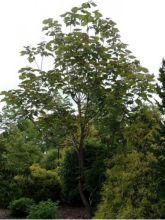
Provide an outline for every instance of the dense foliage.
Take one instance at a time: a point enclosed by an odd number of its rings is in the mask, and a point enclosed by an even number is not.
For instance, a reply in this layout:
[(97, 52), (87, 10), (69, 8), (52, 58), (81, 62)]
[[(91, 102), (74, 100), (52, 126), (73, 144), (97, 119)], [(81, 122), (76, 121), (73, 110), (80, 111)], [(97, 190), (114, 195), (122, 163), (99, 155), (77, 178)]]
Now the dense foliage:
[[(107, 153), (107, 149), (105, 145), (102, 145), (95, 142), (96, 143), (88, 142), (90, 143), (86, 143), (84, 150), (85, 161), (84, 168), (85, 166), (84, 190), (89, 200), (91, 205), (95, 205), (99, 200), (100, 196), (100, 191), (102, 184), (105, 179), (105, 175), (106, 165), (105, 160)], [(64, 200), (70, 204), (81, 204), (80, 202), (81, 200), (78, 189), (78, 185), (79, 171), (77, 155), (75, 150), (71, 148), (69, 148), (65, 150), (62, 160), (61, 167), (59, 168), (59, 172), (61, 180), (62, 186), (62, 191), (64, 199)]]
[(47, 170), (43, 168), (42, 168), (37, 164), (32, 164), (34, 165), (30, 166), (30, 174), (25, 176), (23, 175), (18, 175), (14, 177), (14, 179), (18, 186), (22, 191), (23, 194), (34, 199), (36, 201), (46, 200), (50, 198), (51, 199), (55, 201), (55, 200), (59, 200), (60, 196), (61, 187), (60, 186), (60, 182), (59, 178), (57, 174), (54, 170)]
[(37, 204), (38, 205), (33, 205), (30, 210), (29, 215), (26, 217), (29, 219), (54, 219), (59, 218), (58, 207), (58, 205), (57, 204), (52, 202), (51, 200), (46, 200), (48, 201), (43, 201)]
[(11, 202), (9, 208), (11, 209), (12, 215), (12, 216), (17, 217), (25, 217), (27, 216), (29, 212), (31, 207), (34, 205), (34, 201), (32, 199), (28, 198), (22, 198), (15, 200)]
[[(2, 110), (0, 120), (1, 129), (0, 140), (0, 207), (8, 207), (10, 202), (13, 212), (20, 210), (20, 217), (27, 214), (26, 209), (33, 199), (37, 204), (30, 207), (28, 218), (59, 218), (57, 201), (61, 205), (84, 205), (90, 216), (101, 218), (165, 218), (165, 125), (164, 117), (165, 101), (165, 61), (163, 60), (157, 85), (153, 76), (140, 63), (132, 54), (121, 40), (116, 24), (110, 19), (105, 17), (97, 10), (95, 2), (89, 1), (63, 14), (61, 23), (50, 18), (43, 21), (43, 30), (45, 34), (45, 41), (40, 43), (35, 47), (25, 46), (20, 55), (26, 56), (29, 63), (26, 67), (21, 68), (19, 72), (20, 83), (17, 89), (2, 92), (2, 100), (5, 104)], [(156, 91), (160, 100), (155, 103), (154, 99)]]

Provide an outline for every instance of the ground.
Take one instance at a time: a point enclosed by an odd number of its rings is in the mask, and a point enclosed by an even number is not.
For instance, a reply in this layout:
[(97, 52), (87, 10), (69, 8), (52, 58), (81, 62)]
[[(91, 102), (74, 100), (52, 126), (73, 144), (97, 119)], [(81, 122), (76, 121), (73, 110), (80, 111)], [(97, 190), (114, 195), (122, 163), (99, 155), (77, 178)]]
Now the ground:
[[(65, 219), (87, 219), (89, 218), (88, 214), (85, 209), (86, 208), (80, 207), (76, 207), (64, 206), (60, 208), (60, 218)], [(0, 209), (0, 219), (9, 219), (13, 217), (10, 214), (10, 210), (6, 209)]]
[(0, 209), (0, 219), (7, 219), (11, 218), (10, 211), (11, 210), (5, 209)]
[(60, 209), (61, 218), (68, 219), (89, 219), (89, 216), (86, 210), (84, 209), (86, 208), (80, 207), (73, 207), (65, 206)]

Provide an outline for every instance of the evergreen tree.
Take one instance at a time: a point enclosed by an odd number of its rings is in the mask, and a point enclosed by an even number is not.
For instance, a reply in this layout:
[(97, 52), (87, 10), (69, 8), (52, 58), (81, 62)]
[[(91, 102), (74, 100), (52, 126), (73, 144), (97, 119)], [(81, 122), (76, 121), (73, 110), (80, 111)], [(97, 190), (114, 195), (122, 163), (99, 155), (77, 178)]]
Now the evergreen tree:
[(163, 58), (162, 63), (162, 65), (159, 70), (159, 74), (158, 81), (159, 83), (157, 85), (157, 93), (159, 96), (161, 100), (161, 103), (157, 102), (158, 105), (160, 109), (163, 114), (165, 113), (165, 61)]
[(164, 168), (160, 162), (160, 160), (163, 156), (161, 151), (162, 147), (157, 142), (159, 135), (159, 130), (161, 126), (160, 113), (145, 107), (140, 112), (136, 112), (134, 116), (134, 121), (126, 128), (125, 135), (127, 146), (123, 151), (114, 156), (112, 160), (110, 160), (107, 175), (107, 179), (103, 187), (102, 198), (95, 217), (105, 219), (132, 219), (139, 218), (137, 219), (150, 218), (165, 218), (165, 200), (163, 194), (164, 183), (163, 179), (164, 179), (163, 172)]

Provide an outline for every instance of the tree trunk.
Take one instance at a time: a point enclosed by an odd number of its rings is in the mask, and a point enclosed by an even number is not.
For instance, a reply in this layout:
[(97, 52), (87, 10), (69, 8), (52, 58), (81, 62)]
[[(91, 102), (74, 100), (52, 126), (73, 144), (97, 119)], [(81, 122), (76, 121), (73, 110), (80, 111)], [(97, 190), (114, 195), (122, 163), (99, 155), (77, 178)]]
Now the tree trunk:
[(83, 187), (85, 175), (84, 177), (84, 159), (83, 150), (85, 150), (81, 147), (78, 152), (79, 169), (79, 178), (78, 187), (81, 199), (88, 213), (90, 218), (92, 217), (92, 207), (91, 207), (89, 202), (85, 195)]
[(91, 218), (93, 214), (92, 213), (92, 208), (89, 203), (89, 202), (86, 197), (83, 190), (83, 185), (80, 179), (78, 185), (78, 186), (81, 199), (89, 215), (89, 218)]
[(84, 120), (84, 116), (82, 116), (81, 96), (79, 92), (78, 97), (78, 99), (76, 103), (77, 103), (78, 111), (79, 114), (78, 114), (80, 130), (80, 137), (78, 145), (77, 151), (79, 166), (79, 178), (78, 187), (81, 199), (89, 215), (89, 218), (93, 217), (92, 216), (92, 207), (91, 207), (87, 197), (86, 196), (84, 192), (84, 184), (85, 180), (84, 169), (84, 144), (87, 133), (86, 132), (87, 124)]

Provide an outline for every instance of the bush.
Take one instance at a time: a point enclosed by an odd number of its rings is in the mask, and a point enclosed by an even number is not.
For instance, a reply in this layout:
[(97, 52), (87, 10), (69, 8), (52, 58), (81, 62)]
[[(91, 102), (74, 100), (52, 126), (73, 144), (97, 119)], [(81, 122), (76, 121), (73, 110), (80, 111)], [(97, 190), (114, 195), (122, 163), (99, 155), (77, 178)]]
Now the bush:
[(14, 175), (13, 172), (12, 172), (6, 168), (6, 151), (7, 153), (6, 142), (4, 137), (3, 135), (5, 134), (1, 134), (0, 137), (0, 208), (6, 208), (9, 206), (10, 202), (21, 197), (21, 191), (13, 179)]
[(3, 208), (7, 208), (9, 206), (10, 202), (21, 197), (22, 195), (21, 191), (15, 182), (14, 180), (13, 182), (13, 177), (9, 175), (8, 174), (6, 170), (6, 176), (3, 172), (2, 175), (0, 172), (0, 207)]
[(115, 156), (113, 160), (111, 160), (111, 168), (107, 172), (107, 179), (103, 187), (102, 195), (102, 199), (95, 214), (95, 219), (147, 219), (155, 219), (160, 218), (161, 220), (164, 216), (165, 201), (161, 200), (159, 194), (159, 190), (157, 182), (157, 172), (155, 168), (158, 161), (152, 153), (145, 154), (136, 152), (131, 153), (123, 154)]
[(47, 170), (43, 168), (42, 168), (37, 164), (35, 164), (30, 167), (30, 175), (26, 176), (17, 176), (16, 175), (15, 180), (20, 188), (22, 189), (24, 195), (25, 195), (28, 197), (32, 198), (37, 202), (44, 200), (51, 199), (54, 201), (58, 200), (60, 197), (61, 187), (59, 178), (55, 170)]
[(59, 174), (61, 179), (62, 185), (62, 196), (64, 201), (68, 203), (73, 205), (75, 204), (79, 204), (81, 201), (79, 194), (78, 187), (78, 162), (76, 152), (71, 148), (67, 148), (69, 149), (66, 149), (63, 155), (61, 166), (59, 169)]
[(11, 202), (9, 206), (9, 207), (11, 210), (13, 216), (18, 217), (26, 217), (30, 209), (30, 207), (34, 205), (34, 201), (32, 199), (23, 197), (23, 198), (18, 199)]
[(38, 204), (37, 205), (33, 205), (30, 210), (29, 215), (26, 217), (29, 219), (54, 219), (59, 217), (58, 211), (58, 207), (57, 203), (52, 202), (51, 200), (46, 200), (48, 201), (42, 201)]
[[(90, 201), (93, 205), (97, 203), (99, 203), (98, 202), (100, 198), (100, 190), (103, 182), (105, 178), (105, 162), (104, 162), (107, 155), (107, 151), (105, 146), (103, 145), (92, 143), (87, 143), (84, 150), (85, 158), (85, 180), (84, 187), (86, 195)], [(64, 153), (63, 158), (59, 172), (59, 174), (61, 178), (62, 189), (63, 199), (68, 203), (74, 205), (82, 202), (81, 201), (81, 200), (78, 189), (78, 182), (79, 172), (77, 155), (73, 148), (68, 148)]]

